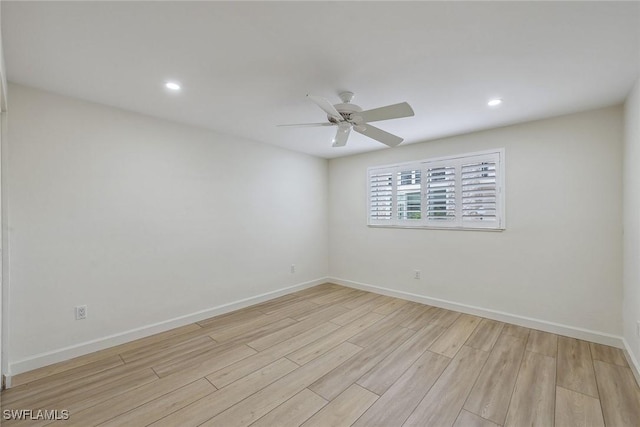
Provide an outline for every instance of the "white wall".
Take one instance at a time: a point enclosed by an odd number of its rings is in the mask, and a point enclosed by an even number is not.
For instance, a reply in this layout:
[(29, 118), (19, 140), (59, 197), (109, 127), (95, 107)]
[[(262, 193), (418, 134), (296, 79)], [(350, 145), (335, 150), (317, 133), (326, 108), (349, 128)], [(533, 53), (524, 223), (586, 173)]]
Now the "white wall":
[[(329, 162), (330, 226), (330, 275), (336, 278), (517, 315), (606, 334), (621, 336), (622, 276), (622, 198), (622, 107), (604, 109), (496, 129), (349, 157), (333, 159)], [(502, 147), (506, 148), (506, 232), (370, 228), (366, 227), (366, 167)], [(413, 279), (413, 269), (422, 270), (422, 280)], [(428, 117), (411, 119), (424, 121), (424, 125), (429, 126)]]
[[(39, 356), (82, 343), (327, 276), (328, 268), (327, 161), (262, 144), (10, 84), (12, 107), (9, 129), (9, 217), (11, 256), (11, 357), (12, 374), (53, 359)], [(88, 320), (74, 321), (74, 305), (88, 305)], [(298, 272), (290, 274), (290, 264), (295, 264)]]
[(625, 104), (624, 117), (625, 115), (624, 127), (625, 131), (624, 146), (623, 183), (624, 206), (623, 210), (624, 244), (624, 270), (623, 274), (624, 290), (623, 320), (624, 324), (624, 337), (636, 362), (636, 369), (640, 369), (640, 338), (637, 331), (637, 323), (640, 319), (640, 78), (636, 83)]

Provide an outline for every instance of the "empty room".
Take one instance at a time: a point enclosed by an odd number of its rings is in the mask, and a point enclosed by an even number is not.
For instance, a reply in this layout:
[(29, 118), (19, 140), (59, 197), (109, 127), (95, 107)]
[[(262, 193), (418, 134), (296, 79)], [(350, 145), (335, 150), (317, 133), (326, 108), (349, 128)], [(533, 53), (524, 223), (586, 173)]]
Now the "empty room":
[(9, 426), (230, 426), (639, 427), (640, 416), (640, 1), (501, 2), (299, 1), (0, 1), (0, 172), (1, 186), (0, 423)]

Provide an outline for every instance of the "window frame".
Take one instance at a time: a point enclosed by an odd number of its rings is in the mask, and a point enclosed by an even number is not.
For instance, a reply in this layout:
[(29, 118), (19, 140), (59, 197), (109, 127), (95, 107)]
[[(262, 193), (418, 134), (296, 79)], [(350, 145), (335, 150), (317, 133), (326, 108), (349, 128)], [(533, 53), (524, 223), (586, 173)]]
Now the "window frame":
[[(367, 205), (366, 210), (368, 227), (463, 230), (502, 231), (506, 229), (505, 210), (505, 148), (489, 150), (423, 159), (415, 161), (367, 167)], [(462, 165), (485, 162), (495, 162), (496, 221), (470, 221), (462, 219)], [(453, 167), (455, 171), (454, 183), (455, 205), (455, 218), (451, 221), (437, 221), (429, 218), (426, 213), (427, 201), (427, 189), (426, 184), (428, 176), (427, 170), (439, 167)], [(397, 188), (402, 175), (398, 178), (399, 173), (420, 170), (420, 205), (421, 219), (398, 219), (398, 197)], [(391, 219), (372, 219), (372, 190), (371, 183), (372, 175), (392, 173)]]

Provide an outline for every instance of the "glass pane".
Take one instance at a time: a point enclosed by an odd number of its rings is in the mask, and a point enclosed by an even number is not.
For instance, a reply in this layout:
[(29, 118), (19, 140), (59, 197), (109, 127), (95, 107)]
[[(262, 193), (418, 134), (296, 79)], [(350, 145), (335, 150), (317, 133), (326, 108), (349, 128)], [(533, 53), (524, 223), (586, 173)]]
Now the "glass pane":
[(421, 218), (421, 174), (420, 170), (410, 170), (397, 172), (397, 211), (398, 219), (403, 220), (417, 220)]

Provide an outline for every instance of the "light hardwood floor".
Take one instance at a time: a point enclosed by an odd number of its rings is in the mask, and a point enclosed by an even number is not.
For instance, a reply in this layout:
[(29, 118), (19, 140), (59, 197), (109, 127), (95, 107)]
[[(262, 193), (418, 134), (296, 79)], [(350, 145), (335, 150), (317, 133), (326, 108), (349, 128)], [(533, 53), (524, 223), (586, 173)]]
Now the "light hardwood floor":
[[(68, 410), (71, 418), (54, 424), (69, 426), (317, 426), (459, 426), (562, 426), (640, 426), (640, 392), (621, 350), (447, 310), (329, 284), (294, 293), (251, 307), (14, 377), (15, 387), (1, 393), (2, 409)], [(50, 420), (7, 421), (7, 425), (46, 425)]]

